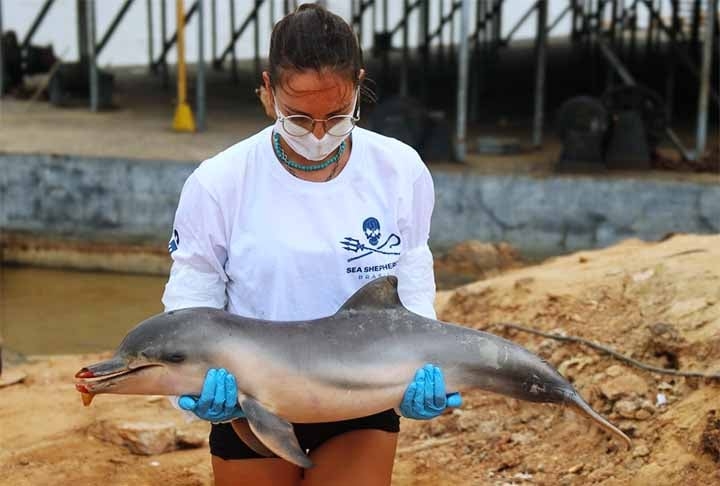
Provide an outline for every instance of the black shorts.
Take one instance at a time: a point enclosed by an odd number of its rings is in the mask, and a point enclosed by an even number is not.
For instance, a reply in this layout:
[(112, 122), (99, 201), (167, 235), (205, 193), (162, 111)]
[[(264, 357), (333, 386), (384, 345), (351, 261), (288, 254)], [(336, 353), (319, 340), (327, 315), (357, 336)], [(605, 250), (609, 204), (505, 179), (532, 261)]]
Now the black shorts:
[[(395, 433), (399, 432), (399, 416), (392, 409), (377, 414), (361, 418), (335, 422), (304, 424), (294, 424), (294, 429), (300, 445), (303, 450), (308, 452), (313, 450), (328, 440), (338, 435), (355, 430), (374, 429)], [(259, 458), (263, 457), (252, 450), (239, 438), (230, 423), (212, 424), (209, 442), (211, 454), (226, 460)]]

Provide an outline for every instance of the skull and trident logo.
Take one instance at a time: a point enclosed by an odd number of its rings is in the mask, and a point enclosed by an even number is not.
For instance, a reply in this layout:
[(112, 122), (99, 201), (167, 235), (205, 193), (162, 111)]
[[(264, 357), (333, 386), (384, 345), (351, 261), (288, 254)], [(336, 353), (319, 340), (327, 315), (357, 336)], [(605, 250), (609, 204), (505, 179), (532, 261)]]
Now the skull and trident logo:
[(349, 262), (365, 257), (373, 253), (377, 253), (387, 255), (399, 255), (399, 252), (387, 251), (399, 245), (401, 241), (399, 236), (393, 233), (380, 245), (378, 246), (382, 236), (379, 220), (373, 217), (368, 217), (363, 223), (363, 232), (370, 246), (368, 246), (358, 239), (350, 237), (345, 238), (340, 242), (344, 249), (355, 253), (362, 252), (362, 253), (347, 260)]

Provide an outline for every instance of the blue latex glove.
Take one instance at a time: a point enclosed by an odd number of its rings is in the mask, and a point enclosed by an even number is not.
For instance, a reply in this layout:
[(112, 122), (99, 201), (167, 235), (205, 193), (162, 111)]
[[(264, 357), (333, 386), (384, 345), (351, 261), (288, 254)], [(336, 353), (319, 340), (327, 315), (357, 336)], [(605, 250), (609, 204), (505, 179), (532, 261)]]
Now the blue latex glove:
[(215, 423), (228, 422), (235, 419), (246, 417), (238, 403), (237, 386), (235, 377), (224, 369), (209, 369), (206, 375), (202, 391), (199, 397), (184, 395), (179, 398), (178, 404), (182, 409), (193, 412), (197, 417)]
[(447, 407), (459, 407), (462, 403), (462, 399), (459, 393), (446, 394), (444, 378), (440, 368), (431, 364), (427, 364), (416, 372), (413, 382), (408, 387), (399, 408), (403, 417), (420, 420), (428, 420), (439, 416)]

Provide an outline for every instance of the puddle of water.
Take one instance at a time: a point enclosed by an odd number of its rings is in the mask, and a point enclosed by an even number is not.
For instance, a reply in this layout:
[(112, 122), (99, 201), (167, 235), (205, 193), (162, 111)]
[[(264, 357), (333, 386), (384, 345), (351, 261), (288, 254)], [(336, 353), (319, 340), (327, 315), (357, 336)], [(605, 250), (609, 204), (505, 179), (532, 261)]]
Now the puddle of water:
[(142, 320), (162, 311), (161, 297), (166, 281), (166, 277), (72, 271), (21, 267), (0, 267), (0, 334), (3, 338), (5, 348), (24, 354), (55, 354), (93, 352), (115, 349), (127, 332)]

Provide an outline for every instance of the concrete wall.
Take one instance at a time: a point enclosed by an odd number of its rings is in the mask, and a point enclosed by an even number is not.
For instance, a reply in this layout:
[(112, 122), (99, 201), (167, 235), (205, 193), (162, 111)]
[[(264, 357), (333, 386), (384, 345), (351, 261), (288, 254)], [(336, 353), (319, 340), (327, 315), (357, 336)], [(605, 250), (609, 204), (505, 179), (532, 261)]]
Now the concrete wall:
[(669, 177), (660, 178), (620, 176), (559, 176), (536, 178), (527, 176), (435, 173), (436, 204), (431, 238), (439, 247), (468, 237), (488, 241), (508, 241), (526, 254), (548, 255), (583, 249), (603, 247), (631, 237), (647, 240), (656, 240), (671, 232), (704, 233), (720, 233), (720, 179), (715, 184), (673, 180)]
[[(720, 233), (720, 184), (673, 180), (669, 177), (572, 176), (534, 177), (519, 175), (489, 175), (470, 170), (443, 170), (432, 167), (436, 188), (436, 203), (431, 238), (434, 249), (441, 249), (463, 240), (507, 241), (527, 255), (543, 256), (609, 245), (627, 237), (655, 240), (671, 232)], [(64, 236), (85, 238), (95, 241), (158, 242), (168, 240), (180, 189), (196, 164), (172, 162), (82, 158), (61, 156), (0, 154), (0, 226), (6, 230), (27, 232), (43, 236)]]
[(45, 236), (56, 235), (130, 243), (168, 240), (180, 191), (184, 182), (197, 164), (105, 158), (101, 159), (47, 155), (26, 155), (0, 154), (0, 226), (9, 230), (24, 231)]

